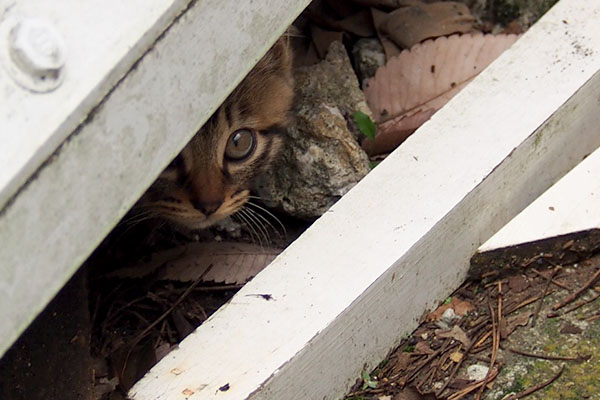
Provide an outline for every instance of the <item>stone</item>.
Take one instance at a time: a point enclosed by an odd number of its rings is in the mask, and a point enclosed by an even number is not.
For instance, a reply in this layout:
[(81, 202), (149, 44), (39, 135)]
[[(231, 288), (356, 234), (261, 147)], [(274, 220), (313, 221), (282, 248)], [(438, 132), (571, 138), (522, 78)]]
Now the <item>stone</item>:
[(370, 113), (345, 49), (341, 43), (335, 42), (330, 46), (326, 59), (316, 65), (300, 68), (295, 72), (296, 86), (296, 98), (293, 112), (294, 118), (288, 130), (288, 139), (280, 159), (272, 169), (257, 180), (255, 190), (267, 206), (278, 209), (290, 215), (304, 219), (316, 218), (322, 214), (370, 171), (368, 158), (355, 139), (359, 134), (352, 117), (355, 111)]
[(352, 49), (352, 53), (359, 76), (360, 82), (362, 84), (368, 79), (374, 76), (378, 68), (386, 64), (386, 59), (383, 47), (379, 39), (373, 38), (364, 38), (357, 41)]

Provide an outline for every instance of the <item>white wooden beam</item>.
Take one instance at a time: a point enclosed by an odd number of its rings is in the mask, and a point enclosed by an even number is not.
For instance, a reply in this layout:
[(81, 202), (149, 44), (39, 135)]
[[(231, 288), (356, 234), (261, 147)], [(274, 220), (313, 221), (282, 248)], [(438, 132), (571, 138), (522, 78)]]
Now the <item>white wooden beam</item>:
[[(0, 210), (58, 147), (77, 127), (159, 36), (188, 5), (191, 0), (133, 0), (129, 1), (109, 0), (91, 0), (83, 2), (74, 2), (67, 0), (46, 1), (42, 0), (7, 0), (0, 3), (0, 128), (2, 133), (0, 152)], [(33, 19), (41, 19), (52, 25), (65, 43), (64, 80), (56, 89), (47, 93), (35, 93), (19, 85), (9, 74), (11, 63), (9, 44), (10, 30), (19, 22)]]
[[(477, 253), (484, 253), (537, 241), (596, 229), (600, 229), (600, 150), (596, 150), (513, 219), (479, 248)], [(600, 136), (600, 126), (598, 126), (593, 134)]]
[[(600, 94), (600, 3), (583, 0), (562, 0), (534, 27), (341, 200), (230, 301), (171, 352), (129, 392), (133, 400), (200, 399), (339, 399), (364, 369), (372, 369), (400, 339), (403, 334), (414, 329), (421, 314), (449, 294), (465, 277), (470, 257), (483, 242), (600, 144), (598, 102)], [(269, 301), (254, 295), (267, 293), (274, 298)]]
[(3, 22), (13, 13), (48, 17), (62, 32), (68, 48), (65, 80), (54, 92), (39, 94), (24, 93), (4, 74), (0, 74), (1, 178), (0, 217), (0, 356), (60, 288), (128, 209), (307, 4), (309, 0), (256, 0), (249, 2), (230, 0), (174, 1), (107, 1), (85, 2), (25, 0), (21, 2), (13, 1), (0, 9)]

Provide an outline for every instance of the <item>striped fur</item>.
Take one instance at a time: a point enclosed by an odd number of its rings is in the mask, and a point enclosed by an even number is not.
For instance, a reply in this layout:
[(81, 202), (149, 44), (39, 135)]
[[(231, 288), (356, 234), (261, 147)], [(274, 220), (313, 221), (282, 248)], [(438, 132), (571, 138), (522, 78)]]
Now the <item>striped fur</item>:
[[(293, 82), (291, 72), (291, 57), (287, 37), (282, 37), (268, 52), (226, 100), (144, 195), (135, 208), (139, 215), (165, 218), (191, 229), (205, 228), (239, 210), (248, 199), (251, 182), (259, 174), (265, 171), (277, 156), (282, 143), (283, 128), (287, 122), (293, 95)], [(248, 138), (253, 138), (248, 155), (237, 159), (226, 156), (227, 143), (237, 149), (234, 143), (248, 143)], [(238, 142), (234, 139), (244, 137), (246, 141)]]

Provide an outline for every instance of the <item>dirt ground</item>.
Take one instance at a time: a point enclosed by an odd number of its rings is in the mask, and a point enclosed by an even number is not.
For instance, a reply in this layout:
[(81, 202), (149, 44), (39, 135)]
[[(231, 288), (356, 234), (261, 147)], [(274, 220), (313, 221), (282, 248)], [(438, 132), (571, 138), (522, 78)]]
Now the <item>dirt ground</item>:
[(511, 268), (477, 266), (480, 278), (468, 280), (436, 310), (425, 317), (418, 329), (384, 360), (376, 370), (360, 378), (352, 392), (347, 395), (347, 400), (383, 399), (387, 400), (446, 399), (514, 399), (526, 397), (533, 399), (600, 399), (599, 354), (600, 305), (597, 300), (600, 295), (600, 259), (597, 242), (577, 261), (562, 263), (550, 253), (531, 252)]

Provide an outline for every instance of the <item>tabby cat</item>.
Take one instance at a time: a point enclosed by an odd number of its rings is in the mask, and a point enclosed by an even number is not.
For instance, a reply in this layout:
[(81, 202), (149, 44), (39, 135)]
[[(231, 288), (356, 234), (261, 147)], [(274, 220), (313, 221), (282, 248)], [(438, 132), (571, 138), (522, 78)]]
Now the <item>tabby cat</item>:
[(136, 207), (141, 212), (165, 218), (190, 229), (205, 228), (223, 219), (239, 210), (249, 198), (251, 180), (268, 168), (279, 152), (293, 96), (292, 59), (287, 37), (282, 37), (268, 52), (166, 169), (144, 195)]

